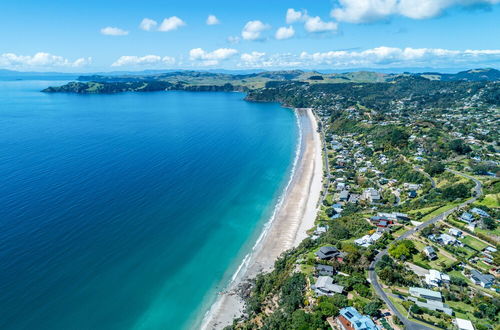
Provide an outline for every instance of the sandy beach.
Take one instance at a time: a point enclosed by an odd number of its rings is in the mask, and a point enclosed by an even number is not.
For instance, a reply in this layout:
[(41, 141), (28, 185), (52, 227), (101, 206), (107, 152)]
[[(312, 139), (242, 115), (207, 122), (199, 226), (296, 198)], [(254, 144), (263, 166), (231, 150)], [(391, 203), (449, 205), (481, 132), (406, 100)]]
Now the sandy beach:
[(295, 171), (288, 187), (281, 205), (265, 235), (255, 247), (252, 253), (246, 261), (246, 267), (237, 274), (230, 286), (224, 293), (220, 295), (203, 321), (201, 329), (221, 329), (231, 324), (234, 318), (240, 316), (244, 308), (244, 303), (238, 295), (234, 293), (239, 285), (247, 280), (255, 277), (259, 272), (271, 270), (276, 259), (284, 251), (298, 245), (307, 235), (306, 231), (313, 227), (317, 212), (317, 203), (320, 197), (322, 185), (323, 168), (321, 139), (317, 129), (317, 123), (311, 109), (296, 109), (302, 133), (300, 147), (301, 149), (295, 165)]

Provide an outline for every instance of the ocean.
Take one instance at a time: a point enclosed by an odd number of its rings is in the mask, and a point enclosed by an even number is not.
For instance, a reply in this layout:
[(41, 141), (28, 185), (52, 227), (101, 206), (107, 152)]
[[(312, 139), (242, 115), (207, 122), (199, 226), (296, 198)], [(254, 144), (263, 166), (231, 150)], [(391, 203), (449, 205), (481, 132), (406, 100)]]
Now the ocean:
[(0, 81), (0, 329), (195, 329), (207, 310), (230, 279), (268, 221), (291, 173), (299, 133), (294, 112), (278, 105), (245, 102), (243, 93), (181, 92), (128, 93), (112, 95), (45, 94), (39, 91), (45, 87), (65, 83), (61, 81), (19, 81)]

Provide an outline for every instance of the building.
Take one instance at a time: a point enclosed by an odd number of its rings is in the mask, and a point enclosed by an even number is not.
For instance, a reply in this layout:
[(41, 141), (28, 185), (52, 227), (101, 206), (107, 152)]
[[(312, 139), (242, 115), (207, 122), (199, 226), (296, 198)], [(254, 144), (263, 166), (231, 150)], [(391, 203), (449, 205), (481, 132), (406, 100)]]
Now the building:
[(433, 247), (431, 246), (428, 246), (424, 247), (423, 251), (426, 255), (429, 260), (433, 260), (437, 258), (437, 255)]
[(490, 215), (485, 211), (479, 208), (474, 208), (470, 210), (470, 212), (475, 214), (481, 217), (490, 217)]
[(377, 330), (379, 329), (371, 319), (370, 317), (360, 314), (355, 308), (351, 307), (347, 307), (339, 310), (339, 315), (336, 319), (337, 325), (343, 330)]
[(345, 190), (342, 190), (339, 195), (339, 200), (344, 202), (348, 201), (349, 197), (349, 191)]
[(443, 245), (454, 245), (458, 243), (457, 239), (447, 234), (442, 234), (436, 238), (439, 243)]
[(370, 203), (376, 203), (380, 202), (381, 198), (379, 193), (376, 189), (372, 188), (368, 188), (364, 190), (361, 198), (364, 200), (368, 201)]
[(495, 277), (492, 275), (488, 274), (484, 274), (480, 272), (475, 269), (473, 269), (470, 274), (470, 278), (471, 280), (474, 284), (482, 286), (484, 288), (491, 288), (495, 281)]
[(471, 321), (463, 319), (457, 318), (453, 320), (453, 322), (457, 328), (459, 330), (475, 330), (473, 325)]
[(336, 272), (333, 266), (319, 264), (315, 266), (316, 273), (320, 276), (333, 276)]
[(414, 298), (410, 298), (410, 300), (414, 301), (417, 306), (429, 309), (435, 311), (442, 312), (449, 315), (453, 315), (453, 310), (447, 305), (440, 301), (430, 300), (425, 301), (427, 302), (419, 301), (420, 300)]
[(463, 232), (459, 230), (454, 228), (450, 228), (448, 232), (449, 232), (449, 234), (453, 236), (458, 237), (458, 238), (462, 236)]
[(428, 274), (425, 275), (425, 283), (430, 286), (440, 287), (441, 285), (446, 284), (450, 282), (450, 277), (447, 275), (436, 270), (432, 269), (430, 269)]
[(465, 222), (470, 224), (471, 223), (475, 220), (473, 215), (471, 213), (465, 212), (460, 216), (460, 220), (464, 221)]
[(335, 259), (340, 262), (342, 262), (345, 255), (344, 253), (339, 251), (336, 247), (332, 246), (323, 246), (315, 253), (318, 258), (322, 260), (328, 260)]
[(340, 294), (344, 291), (344, 287), (333, 283), (333, 278), (329, 276), (319, 276), (315, 284), (311, 287), (318, 296), (332, 296), (336, 293)]
[(434, 291), (429, 289), (414, 287), (410, 287), (409, 290), (410, 295), (411, 295), (417, 298), (421, 298), (429, 300), (440, 301), (441, 303), (442, 299), (442, 296), (440, 292)]
[(360, 238), (355, 240), (354, 243), (358, 245), (363, 247), (367, 247), (369, 246), (382, 237), (383, 234), (379, 232), (376, 232), (371, 235), (366, 235)]
[(414, 190), (410, 190), (408, 194), (408, 197), (411, 198), (416, 198), (418, 195), (416, 191)]

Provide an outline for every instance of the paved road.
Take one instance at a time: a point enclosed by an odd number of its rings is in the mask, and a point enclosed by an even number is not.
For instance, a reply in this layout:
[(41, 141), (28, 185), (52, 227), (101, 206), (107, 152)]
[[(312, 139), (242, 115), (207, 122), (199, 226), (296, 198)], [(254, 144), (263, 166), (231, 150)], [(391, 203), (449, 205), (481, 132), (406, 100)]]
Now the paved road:
[(414, 169), (420, 172), (425, 176), (431, 181), (431, 184), (432, 188), (436, 188), (436, 183), (434, 179), (426, 172), (420, 167), (419, 166), (415, 166)]
[[(406, 329), (412, 330), (431, 329), (431, 328), (409, 320), (406, 316), (399, 312), (383, 290), (378, 280), (375, 270), (375, 265), (383, 256), (387, 254), (387, 248), (378, 253), (369, 268), (369, 277), (370, 281), (374, 287), (377, 294), (388, 306), (392, 312), (396, 315), (403, 324)], [(482, 185), (478, 180), (468, 175), (449, 169), (445, 169), (448, 171), (467, 178), (475, 182), (475, 184), (473, 197), (461, 204), (449, 210), (444, 212), (406, 232), (394, 241), (399, 241), (407, 238), (416, 232), (445, 218), (456, 210), (476, 201), (482, 193)]]

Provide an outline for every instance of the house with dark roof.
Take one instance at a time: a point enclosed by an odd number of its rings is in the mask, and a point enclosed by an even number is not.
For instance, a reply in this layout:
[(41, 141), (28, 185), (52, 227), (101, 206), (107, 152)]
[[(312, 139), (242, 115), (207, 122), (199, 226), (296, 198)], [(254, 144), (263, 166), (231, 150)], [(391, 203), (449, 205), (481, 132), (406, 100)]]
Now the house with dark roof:
[(345, 253), (339, 251), (336, 247), (332, 246), (323, 246), (314, 254), (321, 260), (330, 260), (334, 259), (340, 262), (343, 262), (343, 258), (345, 257)]
[(327, 265), (318, 264), (315, 266), (316, 274), (318, 274), (320, 276), (331, 276), (335, 275), (336, 272), (333, 266)]
[(429, 260), (433, 260), (437, 258), (437, 255), (433, 247), (431, 246), (427, 246), (425, 247), (424, 247), (423, 251)]

